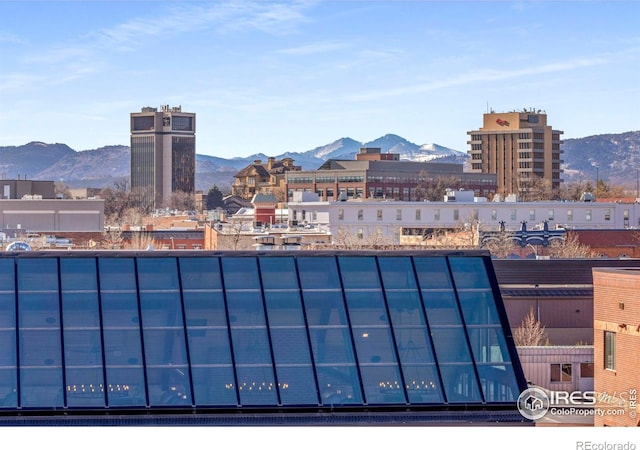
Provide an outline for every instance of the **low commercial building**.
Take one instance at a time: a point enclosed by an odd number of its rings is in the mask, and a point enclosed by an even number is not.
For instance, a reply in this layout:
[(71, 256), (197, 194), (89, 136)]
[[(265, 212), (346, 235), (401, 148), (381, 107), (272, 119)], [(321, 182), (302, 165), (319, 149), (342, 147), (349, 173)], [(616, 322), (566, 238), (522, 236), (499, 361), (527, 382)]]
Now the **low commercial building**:
[(582, 345), (584, 346), (518, 346), (517, 348), (521, 363), (527, 380), (535, 385), (552, 391), (579, 392), (594, 391), (594, 350), (593, 346)]
[(15, 234), (19, 229), (25, 232), (95, 232), (104, 230), (104, 199), (72, 200), (39, 199), (12, 200), (0, 200), (0, 223), (3, 229)]
[(48, 181), (24, 179), (3, 179), (0, 180), (0, 186), (2, 187), (2, 191), (1, 199), (21, 199), (24, 197), (46, 199), (55, 199), (55, 183), (52, 181)]
[(321, 200), (328, 201), (343, 199), (383, 199), (405, 201), (416, 201), (425, 197), (420, 192), (420, 186), (440, 181), (446, 183), (457, 183), (460, 188), (473, 191), (480, 196), (492, 196), (496, 191), (496, 175), (483, 173), (467, 173), (463, 171), (463, 165), (454, 163), (420, 162), (400, 160), (398, 154), (381, 153), (379, 148), (362, 148), (354, 160), (345, 160), (329, 159), (316, 170), (303, 170), (286, 173), (285, 177), (288, 200), (292, 198), (294, 192), (316, 192)]
[(547, 227), (551, 235), (559, 230), (622, 230), (639, 228), (640, 218), (640, 204), (548, 201), (544, 202), (488, 202), (478, 198), (472, 201), (411, 202), (373, 199), (338, 201), (322, 201), (319, 196), (307, 191), (304, 198), (293, 197), (289, 204), (289, 222), (306, 223), (328, 227), (334, 236), (345, 233), (365, 240), (380, 237), (397, 245), (410, 237), (414, 246), (414, 237), (430, 236), (435, 230), (458, 230), (472, 227), (477, 231), (542, 231)]

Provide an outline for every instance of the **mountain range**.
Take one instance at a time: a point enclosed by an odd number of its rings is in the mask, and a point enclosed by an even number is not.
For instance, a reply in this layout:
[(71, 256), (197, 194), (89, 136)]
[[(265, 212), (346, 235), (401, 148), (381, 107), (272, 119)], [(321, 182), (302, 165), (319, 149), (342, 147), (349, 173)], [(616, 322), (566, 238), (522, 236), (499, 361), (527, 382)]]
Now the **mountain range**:
[[(21, 178), (59, 181), (72, 188), (77, 187), (101, 188), (111, 186), (116, 182), (128, 177), (130, 173), (130, 147), (122, 145), (105, 146), (96, 149), (77, 151), (64, 144), (58, 143), (53, 144), (34, 141), (24, 145), (0, 147), (0, 177), (7, 179)], [(468, 167), (468, 156), (466, 152), (452, 149), (436, 144), (419, 145), (393, 134), (387, 134), (372, 141), (361, 142), (345, 136), (331, 143), (301, 152), (288, 152), (277, 155), (254, 154), (246, 157), (225, 158), (196, 154), (196, 189), (206, 192), (215, 184), (223, 191), (228, 190), (233, 180), (234, 174), (257, 159), (266, 162), (270, 155), (278, 159), (290, 157), (305, 170), (314, 170), (329, 159), (342, 159), (353, 160), (361, 147), (379, 147), (381, 151), (399, 154), (401, 160), (461, 163)], [(617, 134), (605, 134), (564, 140), (562, 147), (564, 152), (562, 156), (565, 182), (604, 180), (608, 183), (636, 189), (640, 167), (640, 130)]]

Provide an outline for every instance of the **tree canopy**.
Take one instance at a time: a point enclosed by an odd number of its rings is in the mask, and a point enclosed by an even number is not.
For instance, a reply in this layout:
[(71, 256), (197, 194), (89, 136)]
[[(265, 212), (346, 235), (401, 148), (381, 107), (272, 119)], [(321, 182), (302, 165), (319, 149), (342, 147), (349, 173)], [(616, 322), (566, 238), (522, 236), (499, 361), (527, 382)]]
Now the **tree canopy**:
[(224, 208), (224, 203), (223, 194), (217, 186), (218, 185), (213, 185), (210, 189), (207, 194), (206, 205), (206, 210), (214, 210), (218, 208)]

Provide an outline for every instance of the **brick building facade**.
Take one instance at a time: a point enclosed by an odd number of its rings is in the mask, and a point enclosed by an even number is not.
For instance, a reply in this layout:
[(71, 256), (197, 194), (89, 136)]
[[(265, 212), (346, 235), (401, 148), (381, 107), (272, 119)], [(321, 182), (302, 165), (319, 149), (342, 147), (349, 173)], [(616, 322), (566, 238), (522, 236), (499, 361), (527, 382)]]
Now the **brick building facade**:
[(593, 268), (594, 296), (594, 387), (598, 400), (597, 407), (606, 413), (595, 417), (594, 426), (640, 426), (639, 416), (640, 410), (637, 405), (637, 395), (640, 388), (640, 373), (637, 368), (640, 351), (640, 303), (637, 296), (640, 291), (640, 270), (636, 268)]

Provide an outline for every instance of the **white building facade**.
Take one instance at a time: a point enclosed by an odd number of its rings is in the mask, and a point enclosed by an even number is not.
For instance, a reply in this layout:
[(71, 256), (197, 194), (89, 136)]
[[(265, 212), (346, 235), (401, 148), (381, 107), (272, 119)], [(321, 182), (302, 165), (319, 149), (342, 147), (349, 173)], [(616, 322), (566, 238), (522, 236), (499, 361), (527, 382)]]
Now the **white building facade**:
[(503, 202), (469, 201), (417, 202), (354, 200), (344, 201), (309, 201), (307, 196), (307, 201), (294, 201), (289, 203), (289, 226), (303, 225), (327, 230), (334, 236), (347, 233), (360, 238), (382, 237), (399, 245), (401, 235), (411, 229), (414, 235), (421, 230), (440, 229), (458, 229), (469, 226), (474, 226), (483, 231), (499, 230), (501, 225), (508, 231), (528, 230), (543, 229), (545, 223), (551, 229), (600, 229), (604, 230), (640, 228), (640, 203), (560, 202)]

